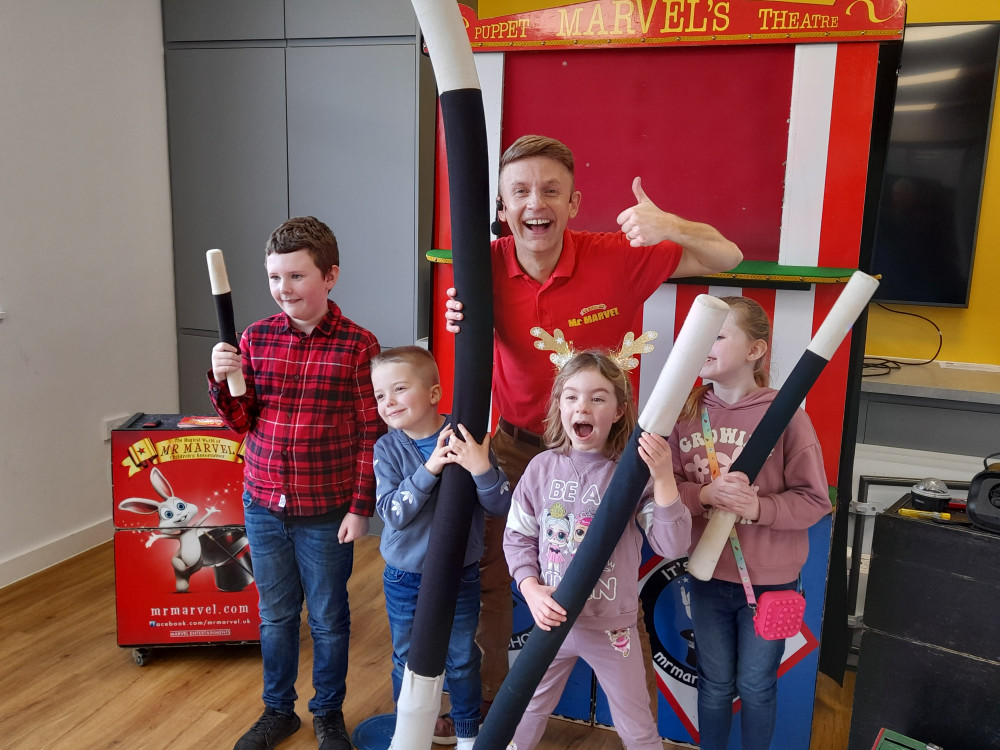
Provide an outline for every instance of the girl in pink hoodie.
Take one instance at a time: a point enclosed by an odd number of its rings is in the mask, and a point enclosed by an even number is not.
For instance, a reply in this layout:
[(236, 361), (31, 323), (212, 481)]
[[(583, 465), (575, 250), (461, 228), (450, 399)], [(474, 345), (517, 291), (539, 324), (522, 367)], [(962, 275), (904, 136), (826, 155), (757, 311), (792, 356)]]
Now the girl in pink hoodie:
[[(699, 375), (710, 383), (694, 388), (670, 437), (674, 473), (682, 501), (693, 514), (692, 549), (698, 544), (713, 506), (730, 511), (742, 518), (736, 529), (756, 596), (768, 590), (794, 589), (808, 554), (808, 528), (832, 510), (819, 441), (807, 414), (799, 408), (752, 484), (744, 473), (728, 471), (777, 393), (769, 385), (770, 322), (759, 304), (745, 297), (726, 297), (731, 310)], [(757, 635), (732, 548), (727, 545), (710, 582), (692, 580), (691, 605), (697, 651), (699, 732), (701, 750), (722, 750), (728, 746), (734, 699), (740, 697), (742, 750), (766, 750), (770, 745), (776, 718), (777, 674), (785, 644), (783, 640), (765, 640)], [(703, 425), (703, 410), (707, 411), (711, 442)], [(709, 441), (714, 448), (716, 471), (712, 470)]]

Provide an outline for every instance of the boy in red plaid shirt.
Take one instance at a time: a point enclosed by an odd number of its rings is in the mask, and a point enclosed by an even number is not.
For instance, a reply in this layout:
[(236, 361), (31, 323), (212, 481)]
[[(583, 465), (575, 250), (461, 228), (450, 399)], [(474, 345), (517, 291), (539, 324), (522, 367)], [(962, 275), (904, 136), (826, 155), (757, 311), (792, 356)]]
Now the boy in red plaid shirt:
[[(265, 252), (270, 291), (282, 312), (253, 324), (242, 334), (239, 351), (224, 342), (213, 347), (209, 394), (218, 413), (235, 432), (246, 433), (244, 517), (260, 601), (264, 714), (236, 743), (235, 750), (271, 749), (298, 729), (301, 721), (294, 711), (299, 653), (299, 627), (303, 601), (308, 602), (308, 620), (314, 646), (313, 685), (316, 693), (309, 702), (320, 750), (351, 750), (342, 711), (346, 688), (350, 619), (347, 586), (353, 563), (353, 541), (366, 533), (374, 508), (373, 448), (382, 430), (370, 378), (370, 359), (380, 351), (374, 335), (342, 315), (339, 306), (327, 297), (340, 276), (337, 240), (327, 226), (311, 216), (290, 219), (272, 233)], [(227, 374), (241, 368), (248, 387), (244, 396), (233, 397), (227, 388)]]

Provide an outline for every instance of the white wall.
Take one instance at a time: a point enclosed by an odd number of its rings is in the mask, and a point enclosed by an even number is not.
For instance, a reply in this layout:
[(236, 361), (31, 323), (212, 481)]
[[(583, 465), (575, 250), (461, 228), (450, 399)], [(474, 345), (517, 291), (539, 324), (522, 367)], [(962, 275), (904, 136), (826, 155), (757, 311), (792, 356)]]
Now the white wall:
[(103, 441), (102, 418), (139, 411), (169, 413), (178, 411), (178, 390), (160, 0), (0, 0), (0, 310), (6, 312), (0, 330), (0, 587), (111, 538), (110, 443)]

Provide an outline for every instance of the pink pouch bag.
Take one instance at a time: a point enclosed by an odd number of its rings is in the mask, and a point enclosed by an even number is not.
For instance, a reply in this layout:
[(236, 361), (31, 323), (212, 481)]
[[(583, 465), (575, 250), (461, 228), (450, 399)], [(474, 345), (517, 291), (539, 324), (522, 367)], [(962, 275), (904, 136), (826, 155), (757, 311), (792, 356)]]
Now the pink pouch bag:
[(806, 604), (804, 597), (795, 590), (767, 591), (759, 597), (754, 618), (755, 632), (765, 640), (781, 640), (794, 636), (801, 630)]

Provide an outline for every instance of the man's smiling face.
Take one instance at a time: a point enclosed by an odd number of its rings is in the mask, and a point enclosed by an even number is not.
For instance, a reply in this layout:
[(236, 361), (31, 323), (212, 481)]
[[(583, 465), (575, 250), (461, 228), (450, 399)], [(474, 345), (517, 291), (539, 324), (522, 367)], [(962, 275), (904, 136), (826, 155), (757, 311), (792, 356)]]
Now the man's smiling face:
[(558, 256), (562, 248), (563, 234), (569, 220), (577, 214), (580, 203), (580, 193), (574, 189), (573, 174), (557, 160), (542, 156), (534, 156), (518, 160), (507, 165), (500, 176), (500, 192), (504, 207), (499, 212), (499, 218), (507, 223), (514, 237), (518, 258), (525, 260), (535, 257), (544, 262)]

